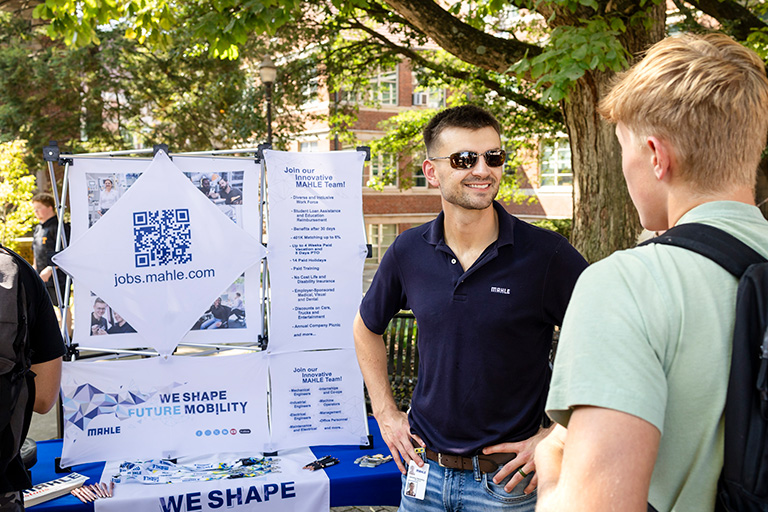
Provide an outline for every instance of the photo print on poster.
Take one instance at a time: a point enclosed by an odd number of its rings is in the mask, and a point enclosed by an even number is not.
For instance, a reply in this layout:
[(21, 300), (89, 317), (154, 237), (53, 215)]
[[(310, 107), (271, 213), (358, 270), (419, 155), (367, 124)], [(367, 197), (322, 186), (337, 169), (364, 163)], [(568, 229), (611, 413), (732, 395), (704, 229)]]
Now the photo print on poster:
[(135, 329), (123, 318), (107, 304), (104, 300), (92, 293), (91, 294), (93, 305), (91, 316), (91, 321), (90, 336), (95, 336), (136, 333)]
[(244, 171), (240, 170), (233, 171), (223, 171), (183, 172), (196, 187), (218, 207), (220, 211), (238, 225), (242, 226), (244, 178)]
[(88, 208), (88, 228), (92, 226), (108, 212), (109, 210), (140, 176), (140, 173), (87, 173), (85, 176), (87, 186)]
[(234, 283), (228, 287), (226, 291), (216, 298), (212, 304), (193, 325), (191, 330), (203, 330), (226, 329), (246, 328), (245, 299), (245, 276), (243, 273)]

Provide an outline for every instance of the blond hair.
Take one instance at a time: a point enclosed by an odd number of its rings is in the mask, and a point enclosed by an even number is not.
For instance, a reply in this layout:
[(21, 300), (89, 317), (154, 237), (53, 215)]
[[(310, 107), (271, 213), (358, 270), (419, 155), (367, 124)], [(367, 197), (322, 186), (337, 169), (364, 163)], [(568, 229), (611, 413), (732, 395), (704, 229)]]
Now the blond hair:
[(704, 35), (685, 35), (667, 38), (652, 46), (641, 61), (620, 75), (608, 94), (599, 104), (598, 111), (606, 120), (615, 123), (621, 122), (638, 137), (657, 136), (671, 144), (678, 164), (677, 175), (702, 193), (713, 192), (728, 186), (755, 186), (756, 171), (768, 132), (768, 83), (764, 64), (755, 53), (722, 34), (711, 33)]

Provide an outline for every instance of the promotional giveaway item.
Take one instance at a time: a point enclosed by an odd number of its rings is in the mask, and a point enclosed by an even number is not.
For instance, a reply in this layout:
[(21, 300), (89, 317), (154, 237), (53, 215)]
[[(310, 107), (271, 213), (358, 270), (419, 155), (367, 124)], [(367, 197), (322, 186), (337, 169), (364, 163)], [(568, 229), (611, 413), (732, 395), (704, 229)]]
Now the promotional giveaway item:
[(54, 480), (38, 484), (29, 489), (23, 490), (23, 499), (25, 507), (30, 507), (39, 503), (42, 503), (71, 492), (80, 487), (88, 480), (88, 477), (77, 473), (71, 473)]
[(61, 464), (65, 466), (95, 461), (167, 458), (225, 452), (261, 453), (269, 439), (267, 420), (267, 367), (264, 353), (203, 357), (170, 356), (167, 360), (160, 357), (136, 360), (91, 362), (68, 362), (63, 365), (62, 394), (64, 433)]
[[(231, 478), (183, 481), (167, 485), (148, 485), (135, 479), (124, 479), (115, 486), (114, 498), (109, 500), (97, 500), (94, 504), (96, 512), (126, 512), (149, 511), (171, 512), (204, 511), (226, 511), (314, 512), (330, 509), (330, 485), (327, 475), (322, 471), (308, 472), (301, 469), (303, 462), (313, 457), (312, 452), (307, 447), (280, 454), (280, 472), (267, 472), (259, 476), (246, 476)], [(213, 457), (181, 457), (174, 466), (191, 468), (217, 465), (217, 461), (233, 461), (238, 457), (230, 452)], [(120, 463), (106, 463), (101, 481), (109, 482), (113, 475), (120, 474)]]
[[(109, 485), (104, 483), (86, 485), (71, 490), (71, 494), (79, 499), (81, 502), (86, 503), (94, 501), (100, 498), (110, 498), (113, 496), (114, 486), (114, 482)], [(25, 501), (25, 507), (27, 504)]]
[(385, 457), (381, 454), (377, 454), (372, 456), (366, 456), (360, 457), (355, 460), (355, 464), (357, 464), (361, 467), (366, 467), (370, 468), (377, 467), (382, 464), (388, 462), (392, 460), (391, 454)]
[(272, 386), (271, 404), (272, 450), (280, 450), (301, 446), (343, 444), (367, 445), (367, 424), (363, 391), (363, 383), (354, 350), (339, 349), (334, 350), (310, 351), (269, 355), (270, 375)]
[(310, 471), (314, 471), (327, 468), (340, 463), (340, 461), (336, 458), (329, 455), (313, 461), (309, 463), (302, 468)]
[(362, 295), (362, 269), (367, 252), (363, 222), (361, 181), (364, 158), (363, 152), (291, 153), (265, 150), (268, 183), (270, 268), (272, 313), (269, 350), (275, 352), (332, 348), (352, 348), (354, 344), (351, 326)]
[[(90, 317), (89, 341), (113, 332), (131, 334), (125, 323), (142, 338), (138, 346), (152, 347), (162, 354), (170, 354), (185, 335), (208, 312), (212, 315), (198, 326), (220, 328), (232, 319), (211, 311), (223, 307), (222, 293), (231, 293), (233, 302), (238, 298), (232, 286), (245, 271), (259, 262), (266, 252), (261, 243), (230, 218), (175, 165), (163, 151), (159, 151), (152, 162), (108, 208), (101, 208), (88, 214), (94, 221), (89, 229), (75, 237), (69, 247), (54, 257), (54, 261), (76, 280), (77, 294), (84, 288), (95, 295), (86, 300)], [(242, 191), (238, 194), (225, 179), (219, 178), (219, 187), (225, 197), (223, 206), (236, 207), (225, 203), (242, 201)], [(112, 315), (112, 324), (104, 315), (115, 312), (123, 324)], [(126, 182), (131, 173), (117, 173), (112, 163), (109, 172), (126, 175)], [(76, 332), (82, 335), (83, 331), (76, 320)], [(132, 164), (131, 170), (134, 174), (139, 164)], [(83, 308), (79, 308), (76, 316), (81, 317)], [(238, 308), (226, 306), (229, 313)], [(105, 181), (120, 181), (113, 177)], [(219, 201), (223, 194), (217, 191)]]
[(113, 476), (111, 481), (119, 483), (133, 480), (144, 484), (161, 484), (204, 481), (226, 479), (258, 477), (270, 473), (280, 472), (279, 459), (268, 457), (244, 457), (236, 460), (227, 462), (180, 464), (167, 460), (126, 462), (120, 465), (119, 474)]

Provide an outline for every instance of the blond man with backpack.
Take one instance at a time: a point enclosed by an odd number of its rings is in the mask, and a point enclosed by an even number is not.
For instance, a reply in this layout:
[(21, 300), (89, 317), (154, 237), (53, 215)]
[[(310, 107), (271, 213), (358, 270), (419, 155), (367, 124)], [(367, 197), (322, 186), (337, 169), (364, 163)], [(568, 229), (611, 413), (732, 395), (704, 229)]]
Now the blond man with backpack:
[[(535, 458), (539, 479), (538, 511), (605, 511), (640, 512), (653, 509), (660, 511), (715, 511), (727, 437), (724, 410), (734, 402), (729, 396), (729, 377), (742, 378), (730, 365), (736, 320), (738, 278), (713, 260), (686, 247), (655, 243), (615, 253), (585, 270), (577, 283), (564, 320), (546, 411), (560, 425), (538, 447)], [(738, 239), (724, 248), (745, 244), (763, 257), (768, 257), (768, 224), (755, 204), (754, 189), (757, 168), (768, 135), (768, 83), (764, 64), (756, 54), (721, 34), (666, 38), (652, 47), (640, 62), (623, 75), (600, 104), (599, 112), (615, 126), (622, 149), (622, 169), (643, 227), (654, 232), (673, 228), (667, 236), (673, 243), (681, 226), (707, 234), (700, 240), (708, 248), (714, 227)], [(731, 505), (729, 510), (767, 510), (757, 503)], [(737, 398), (738, 405), (751, 404), (752, 393)], [(759, 365), (758, 349), (745, 356)], [(750, 451), (765, 450), (764, 441)]]

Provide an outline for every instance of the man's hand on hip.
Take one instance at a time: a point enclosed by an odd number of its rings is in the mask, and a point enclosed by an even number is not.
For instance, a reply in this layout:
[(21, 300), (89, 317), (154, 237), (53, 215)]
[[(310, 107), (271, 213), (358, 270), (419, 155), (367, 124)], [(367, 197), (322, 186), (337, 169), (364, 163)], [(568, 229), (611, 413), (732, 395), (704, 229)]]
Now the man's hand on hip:
[(410, 433), (410, 427), (406, 413), (395, 409), (383, 413), (376, 417), (383, 439), (390, 451), (401, 473), (405, 474), (407, 466), (412, 459), (419, 467), (423, 466), (424, 462), (422, 458), (416, 454), (415, 449), (410, 439), (414, 439), (421, 447), (425, 447), (425, 443), (421, 440), (419, 436)]
[[(494, 476), (493, 481), (497, 484), (501, 483), (507, 476), (512, 475), (511, 480), (504, 486), (505, 491), (510, 492), (526, 477), (537, 469), (534, 460), (534, 456), (537, 445), (551, 432), (552, 427), (540, 429), (537, 433), (525, 440), (517, 442), (502, 443), (484, 448), (482, 452), (486, 455), (496, 453), (515, 453), (516, 457), (510, 461)], [(524, 491), (527, 495), (537, 488), (538, 480), (538, 476), (534, 474)]]

